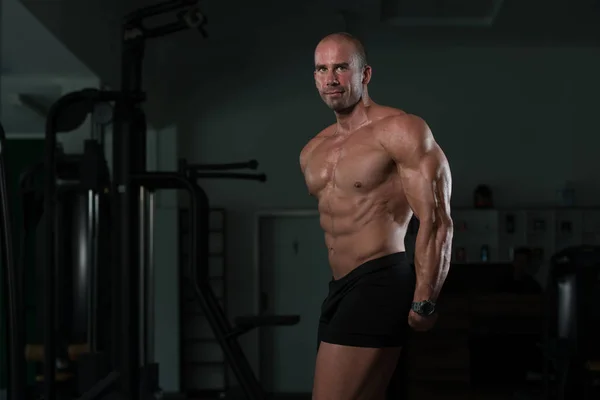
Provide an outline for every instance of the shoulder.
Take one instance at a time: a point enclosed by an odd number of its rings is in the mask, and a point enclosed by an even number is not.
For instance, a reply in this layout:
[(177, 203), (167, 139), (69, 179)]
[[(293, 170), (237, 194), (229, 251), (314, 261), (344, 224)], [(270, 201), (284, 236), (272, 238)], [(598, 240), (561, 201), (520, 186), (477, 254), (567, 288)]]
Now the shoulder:
[(432, 131), (424, 119), (416, 115), (404, 113), (389, 116), (383, 119), (378, 122), (377, 137), (382, 146), (392, 154), (393, 156), (403, 158), (407, 155), (414, 154), (425, 153), (437, 147)]
[(310, 139), (300, 152), (300, 163), (303, 170), (308, 159), (312, 153), (315, 148), (325, 139), (333, 134), (335, 129), (335, 123), (322, 130), (316, 135)]

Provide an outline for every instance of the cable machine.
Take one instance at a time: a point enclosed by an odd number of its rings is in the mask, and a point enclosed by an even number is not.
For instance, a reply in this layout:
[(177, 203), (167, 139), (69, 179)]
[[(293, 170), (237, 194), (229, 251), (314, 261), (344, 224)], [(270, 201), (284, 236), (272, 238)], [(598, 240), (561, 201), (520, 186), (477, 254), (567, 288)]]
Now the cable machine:
[[(121, 87), (119, 91), (85, 89), (65, 95), (52, 106), (47, 117), (44, 162), (26, 173), (21, 186), (35, 193), (32, 175), (43, 174), (43, 189), (37, 202), (39, 212), (29, 219), (37, 225), (43, 204), (45, 249), (43, 272), (43, 345), (24, 344), (24, 323), (19, 317), (23, 312), (23, 293), (18, 282), (18, 268), (13, 261), (10, 222), (3, 159), (0, 163), (0, 184), (2, 223), (2, 252), (9, 321), (10, 373), (9, 400), (27, 399), (26, 361), (39, 361), (43, 367), (41, 398), (46, 400), (69, 399), (109, 399), (147, 400), (163, 397), (158, 384), (159, 369), (152, 355), (153, 297), (153, 194), (158, 190), (183, 190), (189, 194), (191, 227), (189, 274), (192, 278), (195, 295), (245, 396), (250, 400), (263, 400), (266, 396), (236, 339), (241, 335), (259, 326), (296, 325), (300, 316), (261, 316), (238, 317), (232, 326), (220, 306), (208, 280), (209, 199), (197, 182), (197, 178), (227, 178), (266, 181), (265, 174), (244, 174), (221, 171), (244, 167), (256, 169), (258, 162), (210, 165), (189, 165), (182, 159), (177, 172), (147, 172), (146, 167), (146, 119), (142, 107), (145, 97), (142, 87), (142, 67), (146, 41), (192, 28), (197, 29), (206, 38), (205, 19), (196, 6), (197, 0), (171, 0), (130, 13), (124, 21)], [(74, 131), (101, 105), (111, 105), (113, 126), (112, 167), (110, 173), (106, 162), (102, 137), (86, 140), (82, 156), (63, 155), (57, 143), (57, 134)], [(176, 21), (149, 29), (146, 24), (148, 18), (176, 12)], [(75, 384), (64, 390), (60, 377), (63, 370), (75, 370)], [(64, 276), (70, 276), (70, 286), (64, 283)], [(2, 137), (1, 156), (6, 149)]]

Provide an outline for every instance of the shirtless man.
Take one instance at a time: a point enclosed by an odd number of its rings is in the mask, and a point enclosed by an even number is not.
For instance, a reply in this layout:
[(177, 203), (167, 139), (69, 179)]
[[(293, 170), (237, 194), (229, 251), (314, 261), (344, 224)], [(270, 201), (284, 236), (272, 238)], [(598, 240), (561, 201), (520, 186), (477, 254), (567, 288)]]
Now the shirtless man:
[[(325, 37), (316, 47), (314, 78), (322, 100), (335, 112), (337, 122), (326, 128), (311, 140), (300, 153), (300, 163), (309, 192), (316, 197), (333, 277), (329, 287), (329, 293), (322, 306), (318, 336), (319, 342), (312, 399), (319, 400), (378, 400), (384, 398), (410, 326), (417, 331), (426, 331), (432, 327), (436, 319), (435, 304), (449, 269), (453, 225), (450, 215), (451, 175), (447, 159), (422, 119), (399, 110), (374, 103), (368, 95), (367, 87), (372, 75), (362, 44), (348, 33), (337, 33)], [(404, 240), (408, 224), (414, 212), (420, 223), (415, 250), (414, 270), (406, 258)]]

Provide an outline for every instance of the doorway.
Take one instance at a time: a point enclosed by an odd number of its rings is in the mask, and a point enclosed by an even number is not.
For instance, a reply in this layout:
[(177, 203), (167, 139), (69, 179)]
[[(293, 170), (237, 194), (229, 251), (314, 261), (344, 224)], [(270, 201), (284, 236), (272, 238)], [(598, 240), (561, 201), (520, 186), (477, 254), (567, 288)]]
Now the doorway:
[(260, 302), (260, 310), (262, 314), (285, 315), (300, 315), (300, 321), (297, 325), (286, 327), (269, 327), (260, 329), (259, 345), (261, 382), (268, 392), (284, 394), (312, 393), (313, 376), (317, 347), (317, 331), (321, 305), (326, 296), (331, 275), (323, 233), (319, 223), (319, 217), (316, 211), (284, 211), (280, 212), (261, 213), (257, 218), (257, 254)]

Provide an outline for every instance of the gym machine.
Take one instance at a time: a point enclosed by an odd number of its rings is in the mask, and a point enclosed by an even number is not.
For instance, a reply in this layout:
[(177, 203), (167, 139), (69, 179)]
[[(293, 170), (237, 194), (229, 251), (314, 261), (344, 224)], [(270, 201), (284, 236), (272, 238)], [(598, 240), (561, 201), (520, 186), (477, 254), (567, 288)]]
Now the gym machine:
[[(564, 249), (551, 257), (547, 295), (549, 308), (544, 343), (544, 390), (546, 399), (553, 398), (560, 400), (567, 399), (597, 399), (600, 392), (598, 381), (598, 371), (592, 371), (590, 367), (600, 361), (600, 307), (600, 247), (583, 245)], [(551, 392), (555, 392), (555, 396), (551, 396)], [(551, 378), (552, 373), (556, 378)]]
[[(145, 97), (142, 87), (142, 66), (146, 41), (195, 27), (205, 36), (205, 19), (196, 7), (197, 0), (173, 0), (138, 10), (126, 17), (123, 30), (122, 78), (120, 91), (85, 89), (65, 95), (52, 106), (47, 117), (44, 162), (23, 176), (22, 195), (36, 193), (33, 182), (35, 173), (43, 173), (43, 193), (29, 219), (31, 226), (37, 225), (43, 203), (45, 250), (43, 272), (43, 346), (26, 345), (18, 340), (23, 340), (24, 324), (18, 317), (23, 301), (23, 291), (19, 289), (17, 268), (11, 261), (10, 220), (3, 217), (2, 238), (4, 264), (11, 290), (9, 300), (11, 384), (9, 390), (9, 400), (26, 399), (25, 359), (39, 361), (43, 364), (42, 399), (49, 400), (63, 399), (154, 399), (162, 396), (158, 383), (159, 369), (152, 356), (153, 293), (151, 289), (153, 266), (152, 242), (153, 222), (152, 197), (156, 190), (184, 190), (189, 194), (191, 227), (189, 274), (192, 278), (195, 295), (246, 398), (253, 400), (265, 400), (266, 396), (236, 339), (241, 335), (260, 326), (296, 325), (299, 316), (260, 316), (238, 317), (231, 326), (208, 282), (209, 201), (207, 195), (197, 183), (200, 178), (224, 178), (266, 180), (265, 174), (245, 174), (221, 171), (242, 168), (257, 169), (257, 162), (216, 165), (189, 165), (183, 159), (175, 172), (147, 172), (146, 167), (146, 119), (142, 107)], [(57, 144), (57, 134), (70, 132), (78, 128), (99, 105), (110, 105), (113, 126), (112, 167), (110, 173), (105, 158), (102, 138), (86, 140), (83, 155), (64, 155)], [(58, 386), (59, 373), (66, 365), (76, 372), (77, 387), (66, 391)], [(144, 23), (148, 18), (177, 12), (177, 22), (148, 29)], [(63, 272), (72, 277), (70, 290), (63, 290)], [(85, 249), (86, 257), (75, 259), (72, 248)], [(2, 202), (3, 215), (9, 217), (8, 202)], [(100, 299), (100, 293), (111, 293), (105, 305)], [(64, 300), (64, 292), (71, 293), (71, 302)], [(78, 343), (65, 343), (67, 338)], [(64, 264), (72, 265), (66, 272)]]

